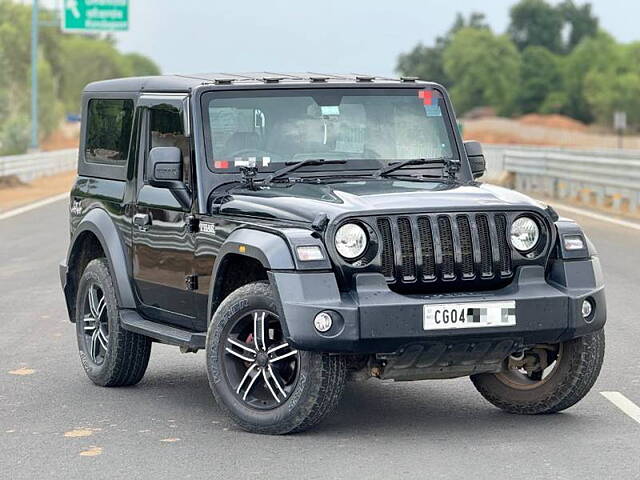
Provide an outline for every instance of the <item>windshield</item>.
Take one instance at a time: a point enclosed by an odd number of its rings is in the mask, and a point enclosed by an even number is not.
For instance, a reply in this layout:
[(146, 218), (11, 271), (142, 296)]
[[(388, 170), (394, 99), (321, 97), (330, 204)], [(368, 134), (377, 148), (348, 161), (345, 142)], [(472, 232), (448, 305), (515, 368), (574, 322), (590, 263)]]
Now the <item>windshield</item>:
[(343, 165), (326, 165), (315, 169), (373, 169), (389, 163), (414, 159), (456, 159), (442, 95), (434, 89), (388, 88), (353, 88), (347, 89), (317, 88), (313, 89), (270, 90), (210, 92), (204, 96), (204, 109), (209, 167), (218, 172), (232, 172), (243, 166), (256, 166), (261, 171), (272, 171), (291, 163), (308, 159), (347, 160)]

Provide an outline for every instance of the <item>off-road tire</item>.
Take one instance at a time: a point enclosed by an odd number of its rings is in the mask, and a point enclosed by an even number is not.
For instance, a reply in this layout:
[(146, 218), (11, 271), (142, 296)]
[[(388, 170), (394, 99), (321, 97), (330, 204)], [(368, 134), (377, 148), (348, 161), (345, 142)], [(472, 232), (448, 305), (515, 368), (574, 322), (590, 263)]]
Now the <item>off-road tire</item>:
[(213, 316), (208, 331), (206, 344), (207, 360), (207, 369), (210, 386), (219, 407), (243, 429), (250, 432), (262, 434), (285, 434), (303, 431), (317, 424), (335, 409), (341, 398), (346, 380), (346, 363), (342, 356), (300, 350), (299, 365), (300, 373), (293, 391), (284, 403), (271, 410), (258, 410), (250, 407), (236, 395), (223, 370), (222, 359), (226, 332), (229, 328), (231, 322), (254, 309), (263, 309), (278, 313), (276, 299), (268, 282), (255, 282), (241, 287), (230, 294), (220, 305)]
[[(81, 362), (87, 375), (95, 384), (106, 387), (130, 386), (136, 384), (143, 378), (148, 365), (151, 348), (151, 341), (148, 337), (125, 330), (121, 325), (114, 284), (105, 258), (99, 258), (91, 261), (86, 267), (79, 282), (76, 299), (76, 331)], [(98, 284), (104, 294), (109, 331), (108, 336), (108, 348), (103, 362), (99, 365), (92, 361), (91, 356), (87, 351), (87, 346), (83, 336), (83, 314), (84, 304), (88, 289), (92, 283)]]
[(531, 415), (555, 413), (571, 407), (583, 398), (593, 386), (600, 372), (603, 361), (605, 349), (605, 339), (604, 330), (600, 330), (594, 333), (568, 341), (563, 344), (562, 354), (559, 365), (548, 379), (532, 389), (522, 390), (509, 387), (494, 374), (482, 374), (471, 376), (472, 382), (483, 397), (494, 405), (510, 413)]

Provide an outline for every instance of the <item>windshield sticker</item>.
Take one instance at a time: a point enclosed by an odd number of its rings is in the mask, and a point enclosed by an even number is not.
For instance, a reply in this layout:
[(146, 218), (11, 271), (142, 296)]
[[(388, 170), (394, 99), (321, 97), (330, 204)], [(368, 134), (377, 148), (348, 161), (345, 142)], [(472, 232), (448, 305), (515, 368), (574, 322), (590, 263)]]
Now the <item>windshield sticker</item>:
[(427, 117), (441, 117), (442, 115), (441, 109), (439, 105), (435, 104), (436, 105), (426, 105), (424, 106)]
[(262, 161), (263, 167), (265, 167), (269, 166), (270, 162), (271, 162), (271, 158), (268, 156), (264, 156), (263, 158), (262, 156)]
[(225, 169), (229, 168), (229, 161), (223, 160), (216, 160), (214, 163), (214, 167), (216, 168)]
[(239, 167), (252, 167), (256, 166), (256, 157), (249, 157), (245, 159), (241, 157), (238, 157), (234, 158), (234, 166)]
[(423, 100), (424, 105), (432, 105), (433, 101), (433, 91), (431, 90), (422, 90), (418, 92), (419, 99), (420, 98), (424, 99)]
[(340, 115), (340, 107), (338, 106), (321, 106), (321, 114), (324, 116), (335, 116)]

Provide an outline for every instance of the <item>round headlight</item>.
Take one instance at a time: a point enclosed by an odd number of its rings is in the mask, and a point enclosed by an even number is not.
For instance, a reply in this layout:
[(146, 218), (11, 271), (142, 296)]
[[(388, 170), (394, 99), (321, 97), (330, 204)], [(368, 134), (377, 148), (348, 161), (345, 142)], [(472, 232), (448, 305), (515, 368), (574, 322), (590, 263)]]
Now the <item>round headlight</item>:
[(540, 235), (538, 224), (530, 217), (523, 216), (515, 220), (512, 225), (510, 235), (512, 245), (519, 251), (526, 252), (534, 248), (538, 242)]
[(354, 259), (363, 254), (367, 246), (367, 235), (362, 227), (353, 223), (346, 223), (337, 230), (335, 237), (335, 245), (336, 249), (341, 256), (347, 259)]

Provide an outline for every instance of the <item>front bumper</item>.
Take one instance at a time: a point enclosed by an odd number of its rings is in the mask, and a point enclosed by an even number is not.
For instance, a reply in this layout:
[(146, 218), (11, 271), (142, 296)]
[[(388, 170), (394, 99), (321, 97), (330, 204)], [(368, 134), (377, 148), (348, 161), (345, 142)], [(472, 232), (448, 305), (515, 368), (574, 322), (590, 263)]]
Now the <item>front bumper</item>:
[[(555, 343), (578, 337), (603, 328), (606, 318), (606, 307), (603, 278), (598, 257), (583, 260), (553, 261), (547, 272), (540, 266), (519, 267), (513, 282), (507, 287), (492, 291), (429, 295), (401, 295), (391, 291), (381, 274), (362, 274), (357, 276), (355, 289), (351, 292), (339, 292), (334, 273), (270, 272), (270, 279), (278, 295), (287, 340), (299, 349), (329, 352), (372, 353), (392, 353), (406, 350), (408, 346), (418, 344), (423, 349), (454, 355), (458, 352), (460, 362), (497, 357), (504, 359), (508, 354), (537, 343)], [(425, 331), (422, 327), (424, 305), (431, 303), (455, 303), (516, 300), (516, 326)], [(338, 313), (340, 319), (328, 332), (321, 334), (315, 330), (312, 319), (323, 309)], [(581, 312), (582, 302), (589, 297), (593, 302), (596, 310), (589, 322), (585, 321)]]

